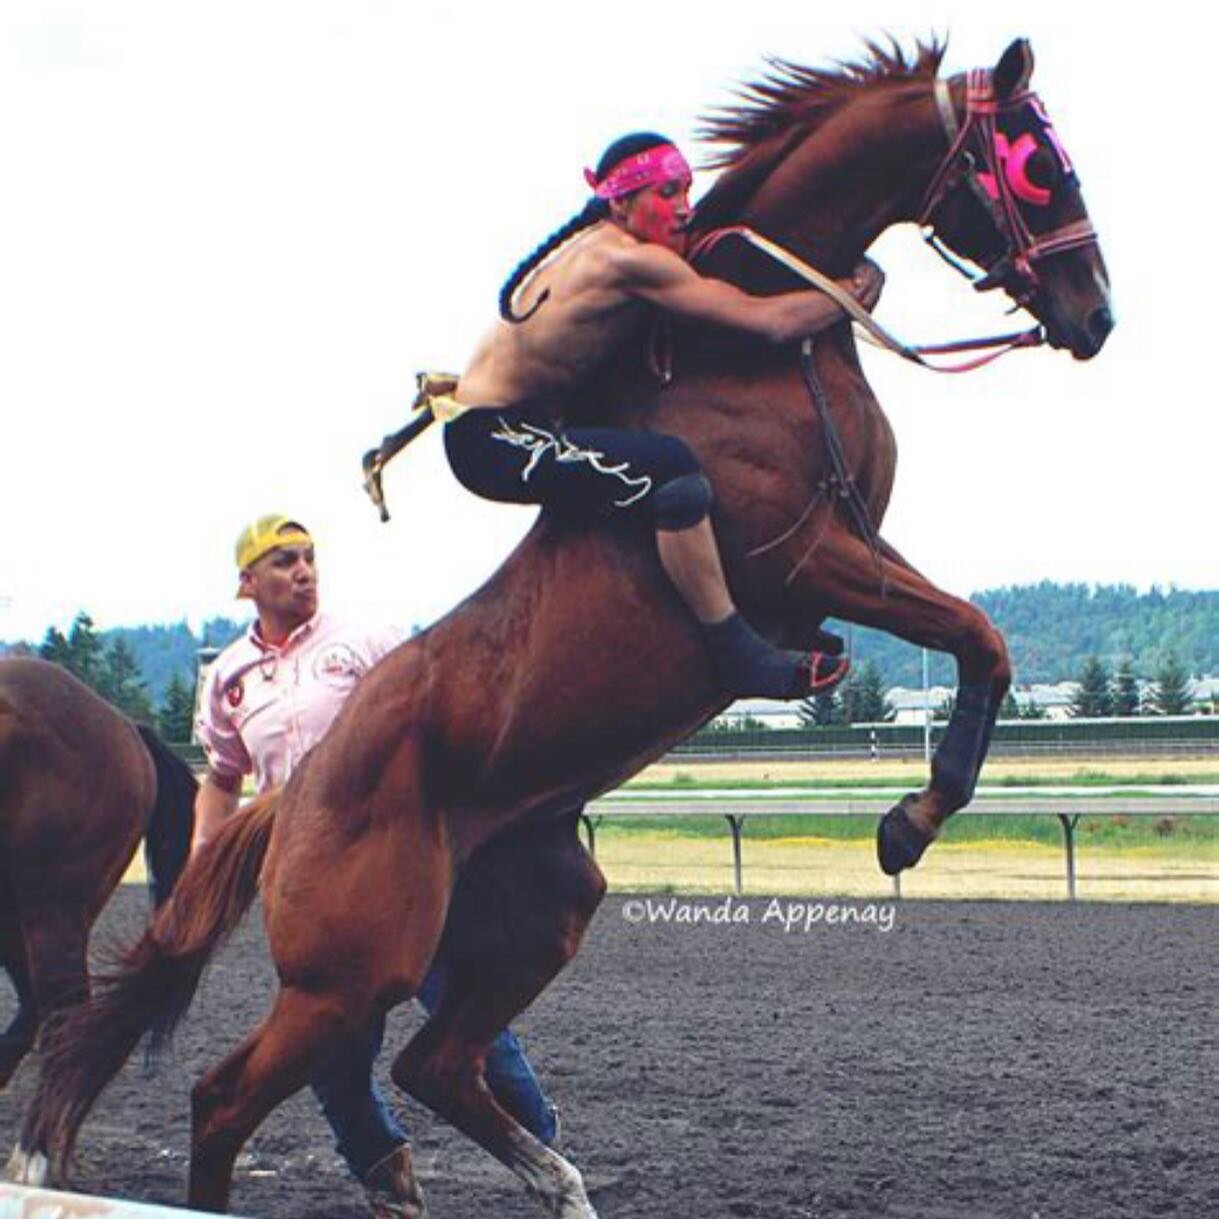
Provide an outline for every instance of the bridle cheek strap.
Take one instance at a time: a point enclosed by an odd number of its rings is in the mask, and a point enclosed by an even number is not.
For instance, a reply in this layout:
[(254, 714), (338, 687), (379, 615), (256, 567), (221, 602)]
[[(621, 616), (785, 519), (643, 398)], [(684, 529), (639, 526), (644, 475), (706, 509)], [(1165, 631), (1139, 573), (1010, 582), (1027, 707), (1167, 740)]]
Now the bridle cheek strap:
[[(964, 182), (973, 189), (1009, 249), (974, 285), (981, 291), (1007, 283), (1019, 303), (1025, 304), (1040, 285), (1035, 264), (1043, 259), (1099, 241), (1089, 219), (1081, 219), (1045, 234), (1033, 235), (1021, 213), (1006, 164), (1007, 139), (996, 127), (996, 118), (1001, 112), (1032, 102), (1040, 115), (1045, 114), (1034, 94), (1024, 93), (1001, 101), (995, 97), (989, 70), (972, 70), (966, 78), (964, 123), (958, 123), (947, 80), (935, 80), (936, 105), (950, 146), (926, 190), (917, 216), (919, 226), (934, 232), (934, 216), (947, 197)], [(1055, 148), (1061, 147), (1053, 136)]]

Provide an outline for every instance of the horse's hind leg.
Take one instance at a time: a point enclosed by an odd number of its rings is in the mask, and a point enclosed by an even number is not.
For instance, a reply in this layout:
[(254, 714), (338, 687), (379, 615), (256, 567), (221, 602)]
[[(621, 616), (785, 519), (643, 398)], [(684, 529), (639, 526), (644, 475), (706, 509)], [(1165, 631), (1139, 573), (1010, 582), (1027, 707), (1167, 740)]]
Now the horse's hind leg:
[[(82, 910), (35, 904), (23, 893), (20, 924), (27, 993), (17, 984), (22, 1006), (15, 1021), (0, 1042), (0, 1087), (6, 1082), (40, 1032), (43, 1038), (53, 1035), (55, 1016), (88, 997), (87, 950), (89, 923)], [(29, 1185), (45, 1185), (51, 1180), (56, 1170), (42, 1149), (25, 1145), (24, 1135), (14, 1150), (8, 1165), (10, 1179)]]
[(546, 986), (576, 953), (584, 932), (605, 891), (604, 877), (578, 840), (574, 815), (561, 821), (513, 831), (482, 848), (467, 865), (455, 891), (438, 959), (445, 972), (445, 992), (438, 1010), (397, 1059), (392, 1070), (394, 1081), (473, 1139), (516, 1173), (555, 1219), (596, 1219), (577, 1169), (517, 1122), (505, 1106), (517, 1108), (498, 1083), (502, 1106), (484, 1078), (487, 1057), (497, 1036)]
[(235, 1160), (246, 1140), (276, 1106), (307, 1083), (330, 1046), (340, 1043), (353, 1029), (360, 1017), (342, 998), (284, 986), (277, 995), (272, 1010), (261, 1026), (235, 1051), (197, 1083), (192, 1093), (192, 1140), (188, 1202), (191, 1208), (223, 1212), (227, 1206)]
[(24, 969), (26, 993), (22, 994), (23, 984), (14, 973), (22, 1006), (0, 1045), (8, 1043), (8, 1074), (0, 1055), (0, 1087), (6, 1082), (35, 1036), (39, 1025), (45, 1030), (55, 1014), (88, 996), (87, 953), (88, 926), (85, 915), (77, 908), (58, 908), (53, 904), (34, 904), (23, 894), (20, 921), (21, 944), (13, 946), (11, 959), (19, 962), (18, 971)]
[[(197, 1084), (192, 1094), (192, 1142), (189, 1199), (192, 1208), (222, 1211), (227, 1204), (235, 1158), (245, 1142), (272, 1109), (317, 1076), (338, 1049), (366, 1031), (373, 1016), (417, 991), (441, 934), (451, 872), (447, 851), (424, 834), (406, 834), (407, 819), (368, 822), (369, 828), (335, 846), (337, 816), (321, 808), (298, 814), (285, 800), (277, 813), (276, 834), (261, 875), (265, 925), (281, 984), (270, 1015), (246, 1042)], [(422, 1219), (422, 1205), (397, 1209), (400, 1219)]]
[(980, 609), (935, 587), (885, 543), (880, 563), (859, 538), (836, 531), (814, 555), (805, 591), (825, 613), (885, 631), (920, 646), (952, 654), (958, 663), (959, 683), (952, 715), (933, 757), (930, 782), (922, 791), (909, 794), (884, 816), (878, 831), (878, 853), (882, 868), (891, 875), (914, 865), (950, 816), (972, 799), (998, 710), (1012, 678), (1004, 638)]
[(4, 1032), (0, 1034), (0, 1089), (6, 1086), (22, 1060), (35, 1041), (38, 1024), (34, 996), (19, 916), (4, 879), (0, 876), (0, 967), (7, 971), (12, 981), (18, 1002), (17, 1012)]

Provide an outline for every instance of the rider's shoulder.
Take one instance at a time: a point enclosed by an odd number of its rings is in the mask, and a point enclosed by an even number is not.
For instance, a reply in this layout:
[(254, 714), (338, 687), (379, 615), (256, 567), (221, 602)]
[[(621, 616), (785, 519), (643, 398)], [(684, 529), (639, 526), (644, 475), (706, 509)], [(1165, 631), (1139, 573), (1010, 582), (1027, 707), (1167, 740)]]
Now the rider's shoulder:
[(605, 240), (600, 245), (599, 254), (608, 269), (626, 285), (632, 282), (649, 283), (689, 269), (680, 255), (660, 244), (640, 240), (627, 233), (615, 229), (607, 232)]

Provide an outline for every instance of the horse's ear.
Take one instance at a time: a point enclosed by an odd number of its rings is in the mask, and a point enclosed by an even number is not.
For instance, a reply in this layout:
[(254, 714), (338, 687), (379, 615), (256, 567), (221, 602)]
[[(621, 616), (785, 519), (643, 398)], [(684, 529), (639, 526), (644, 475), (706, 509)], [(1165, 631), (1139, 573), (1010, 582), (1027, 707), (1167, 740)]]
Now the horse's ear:
[(1025, 39), (1015, 39), (1003, 54), (994, 72), (993, 81), (996, 96), (1002, 98), (1015, 96), (1026, 91), (1033, 71), (1034, 61), (1030, 43)]

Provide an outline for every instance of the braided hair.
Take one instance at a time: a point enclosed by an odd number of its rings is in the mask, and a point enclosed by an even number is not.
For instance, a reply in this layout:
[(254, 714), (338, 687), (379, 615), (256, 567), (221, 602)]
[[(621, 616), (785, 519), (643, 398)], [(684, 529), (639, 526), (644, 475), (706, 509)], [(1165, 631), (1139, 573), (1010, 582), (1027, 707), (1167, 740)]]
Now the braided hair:
[[(554, 251), (582, 230), (609, 217), (609, 202), (594, 195), (577, 214), (556, 230), (519, 263), (501, 289), (499, 296), (499, 310), (501, 318), (515, 325), (530, 319), (549, 297), (549, 289), (544, 290), (530, 309), (520, 316), (514, 312), (512, 302), (517, 289), (535, 268)], [(653, 132), (637, 132), (626, 135), (615, 141), (605, 150), (597, 165), (594, 176), (599, 183), (623, 160), (652, 148), (670, 143), (666, 137)]]

